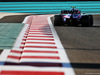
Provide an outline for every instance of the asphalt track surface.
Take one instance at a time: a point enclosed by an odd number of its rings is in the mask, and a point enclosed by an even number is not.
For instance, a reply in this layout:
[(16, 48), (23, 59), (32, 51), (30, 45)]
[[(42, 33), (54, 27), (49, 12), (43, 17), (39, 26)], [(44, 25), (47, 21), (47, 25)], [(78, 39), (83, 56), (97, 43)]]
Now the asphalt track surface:
[(56, 32), (57, 30), (58, 36), (59, 36), (62, 43), (66, 51), (66, 53), (67, 53), (72, 65), (73, 66), (76, 73), (76, 75), (89, 75), (87, 74), (93, 75), (91, 74), (95, 75), (99, 74), (100, 75), (100, 15), (96, 15), (95, 17), (94, 15), (94, 26), (92, 27), (78, 27), (62, 26), (55, 26)]
[(1, 20), (0, 18), (0, 23), (22, 23), (23, 19), (27, 16), (29, 15), (11, 15), (9, 16), (4, 16)]
[[(76, 74), (77, 75), (100, 75), (100, 15), (96, 15), (92, 17), (94, 17), (94, 26), (92, 27), (81, 27), (65, 26), (55, 26), (55, 28), (62, 43), (70, 60)], [(26, 16), (25, 14), (22, 20), (22, 18), (17, 19), (13, 19), (10, 21), (13, 23), (19, 22), (21, 23), (24, 19), (25, 15)], [(11, 19), (6, 19), (11, 16), (7, 16), (1, 19), (3, 21), (1, 22), (7, 23), (11, 22), (8, 20), (12, 19), (10, 18)], [(20, 16), (14, 16), (12, 18), (17, 18)], [(16, 22), (14, 21), (16, 20)]]

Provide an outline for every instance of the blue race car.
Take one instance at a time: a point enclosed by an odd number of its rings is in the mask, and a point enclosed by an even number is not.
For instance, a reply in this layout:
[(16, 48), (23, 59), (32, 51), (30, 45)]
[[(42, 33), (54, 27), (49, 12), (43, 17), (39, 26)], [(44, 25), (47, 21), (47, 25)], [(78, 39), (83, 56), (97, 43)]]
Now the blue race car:
[(78, 26), (78, 25), (86, 27), (93, 26), (93, 16), (91, 15), (86, 15), (85, 13), (81, 14), (81, 11), (77, 9), (74, 8), (76, 7), (72, 7), (72, 9), (70, 10), (61, 10), (61, 14), (59, 15), (55, 15), (54, 18), (54, 24), (55, 26), (68, 25), (72, 25), (70, 26), (74, 25), (72, 26)]

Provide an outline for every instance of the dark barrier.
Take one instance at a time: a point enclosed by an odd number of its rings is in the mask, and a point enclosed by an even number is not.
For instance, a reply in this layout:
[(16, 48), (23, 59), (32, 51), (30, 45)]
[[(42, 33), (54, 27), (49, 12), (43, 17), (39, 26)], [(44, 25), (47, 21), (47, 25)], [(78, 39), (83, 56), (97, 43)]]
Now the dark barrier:
[(100, 0), (0, 0), (0, 2), (31, 2), (44, 1), (100, 1)]

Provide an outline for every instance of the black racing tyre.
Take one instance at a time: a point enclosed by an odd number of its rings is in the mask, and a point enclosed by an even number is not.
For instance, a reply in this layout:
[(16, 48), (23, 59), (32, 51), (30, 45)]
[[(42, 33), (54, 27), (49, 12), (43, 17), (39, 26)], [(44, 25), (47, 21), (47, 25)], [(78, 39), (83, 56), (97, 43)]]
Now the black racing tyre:
[(62, 20), (61, 15), (55, 15), (54, 18), (54, 26), (61, 26), (62, 24)]
[(81, 25), (84, 27), (88, 27), (93, 26), (93, 16), (91, 15), (84, 15), (83, 17), (82, 15), (81, 21)]
[(92, 15), (88, 15), (89, 17), (90, 22), (90, 26), (93, 26), (93, 16)]
[(85, 16), (82, 16), (81, 20), (81, 24), (84, 28), (85, 27), (89, 26), (89, 19), (88, 15), (84, 15)]

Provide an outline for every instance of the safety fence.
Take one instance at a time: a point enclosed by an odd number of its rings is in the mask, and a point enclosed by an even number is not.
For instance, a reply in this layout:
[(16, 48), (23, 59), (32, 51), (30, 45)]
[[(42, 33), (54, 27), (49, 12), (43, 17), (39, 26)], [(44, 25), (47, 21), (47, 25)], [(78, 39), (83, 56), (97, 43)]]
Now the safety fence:
[(78, 9), (82, 11), (82, 13), (86, 13), (89, 14), (87, 13), (92, 14), (100, 14), (100, 1), (67, 1), (63, 2), (0, 2), (0, 12), (6, 12), (21, 13), (27, 13), (42, 14), (60, 14), (61, 10), (70, 10), (72, 5), (73, 6), (74, 6)]

